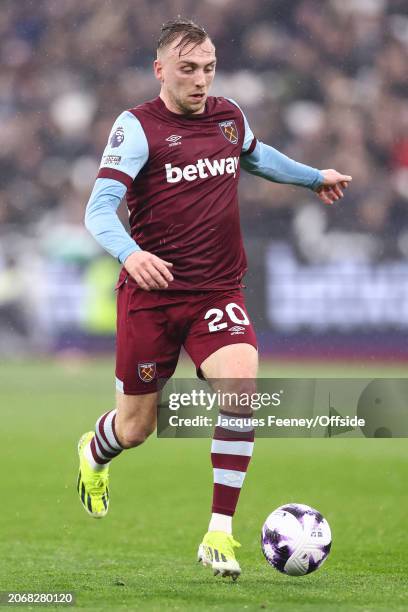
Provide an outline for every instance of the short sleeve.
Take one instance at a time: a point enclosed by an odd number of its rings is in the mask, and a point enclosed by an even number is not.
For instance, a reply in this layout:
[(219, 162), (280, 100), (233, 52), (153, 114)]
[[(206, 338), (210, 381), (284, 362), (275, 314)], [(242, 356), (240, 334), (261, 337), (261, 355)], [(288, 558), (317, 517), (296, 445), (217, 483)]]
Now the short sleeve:
[(124, 111), (115, 121), (111, 130), (107, 144), (103, 153), (99, 171), (97, 178), (110, 178), (118, 181), (129, 187), (137, 175), (146, 163), (148, 159), (149, 153), (147, 138), (139, 121), (130, 111)]
[(257, 141), (251, 129), (248, 121), (244, 113), (236, 101), (230, 98), (226, 98), (239, 109), (242, 114), (244, 122), (245, 129), (245, 133), (244, 138), (241, 155), (253, 153), (252, 152), (255, 148)]

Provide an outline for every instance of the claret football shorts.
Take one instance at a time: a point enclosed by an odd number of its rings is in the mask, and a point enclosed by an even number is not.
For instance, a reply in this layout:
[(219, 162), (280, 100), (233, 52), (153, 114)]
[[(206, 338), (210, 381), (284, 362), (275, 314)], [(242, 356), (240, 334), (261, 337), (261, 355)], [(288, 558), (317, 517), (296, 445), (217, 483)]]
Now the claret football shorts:
[(169, 379), (176, 369), (180, 351), (183, 346), (193, 361), (200, 377), (200, 366), (205, 359), (221, 347), (237, 343), (248, 343), (257, 348), (256, 336), (245, 306), (243, 295), (241, 289), (191, 292), (183, 291), (147, 291), (140, 289), (131, 278), (121, 279), (117, 287), (117, 338), (116, 361), (116, 388), (126, 394), (145, 394), (157, 391), (159, 379)]

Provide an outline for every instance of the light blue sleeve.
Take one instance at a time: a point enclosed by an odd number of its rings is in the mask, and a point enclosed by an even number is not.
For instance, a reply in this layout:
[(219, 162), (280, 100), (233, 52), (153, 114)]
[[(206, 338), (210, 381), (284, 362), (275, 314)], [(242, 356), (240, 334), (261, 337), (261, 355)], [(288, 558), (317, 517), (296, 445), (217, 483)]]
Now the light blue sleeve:
[(106, 147), (103, 153), (100, 168), (117, 170), (126, 174), (133, 179), (134, 179), (148, 160), (149, 152), (147, 139), (141, 124), (137, 118), (129, 111), (124, 111), (115, 121), (111, 130)]
[(254, 139), (254, 135), (250, 127), (246, 117), (239, 105), (232, 99), (228, 98), (233, 104), (239, 108), (243, 116), (245, 128), (245, 132), (244, 139), (240, 161), (241, 167), (248, 172), (274, 182), (297, 185), (307, 187), (314, 190), (324, 183), (324, 179), (322, 174), (319, 170), (295, 161), (281, 153), (277, 150), (270, 146), (258, 141), (254, 149), (250, 154), (246, 154)]
[(85, 219), (86, 227), (100, 245), (113, 256), (123, 263), (130, 254), (141, 249), (128, 233), (117, 215), (117, 210), (127, 190), (125, 183), (130, 184), (147, 162), (149, 155), (147, 138), (139, 121), (131, 112), (125, 111), (116, 119), (111, 130), (102, 158), (100, 166), (100, 173), (105, 173), (105, 177), (97, 178), (86, 208)]
[(310, 188), (314, 190), (324, 183), (324, 179), (322, 174), (319, 170), (295, 161), (280, 152), (272, 147), (261, 142), (257, 142), (256, 146), (252, 153), (247, 155), (243, 155), (240, 159), (241, 166), (248, 172), (274, 182), (296, 185)]
[(97, 178), (86, 208), (85, 219), (85, 225), (88, 230), (100, 245), (113, 256), (123, 263), (130, 254), (141, 249), (126, 231), (117, 214), (117, 210), (126, 192), (126, 186), (116, 180), (104, 178)]

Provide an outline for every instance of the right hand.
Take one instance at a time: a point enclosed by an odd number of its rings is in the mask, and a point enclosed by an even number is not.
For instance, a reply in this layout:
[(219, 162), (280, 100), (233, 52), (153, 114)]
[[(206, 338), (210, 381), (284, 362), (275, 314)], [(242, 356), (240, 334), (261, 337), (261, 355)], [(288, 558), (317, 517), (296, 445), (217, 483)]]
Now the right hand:
[(173, 276), (170, 271), (173, 266), (173, 264), (161, 259), (150, 252), (141, 250), (131, 253), (126, 259), (123, 265), (132, 278), (136, 281), (140, 288), (147, 291), (154, 289), (166, 289), (169, 282), (173, 281)]

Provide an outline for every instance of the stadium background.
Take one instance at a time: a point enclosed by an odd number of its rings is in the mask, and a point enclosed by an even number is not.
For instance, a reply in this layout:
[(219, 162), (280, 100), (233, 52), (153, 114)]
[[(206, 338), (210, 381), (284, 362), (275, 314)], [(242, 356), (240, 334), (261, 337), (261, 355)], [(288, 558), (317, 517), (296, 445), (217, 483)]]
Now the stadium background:
[[(405, 376), (408, 353), (407, 213), (408, 185), (408, 8), (405, 0), (280, 0), (241, 2), (230, 0), (119, 0), (2, 0), (0, 16), (0, 405), (5, 444), (2, 455), (4, 500), (0, 546), (5, 569), (0, 572), (0, 589), (78, 589), (80, 607), (178, 608), (201, 609), (234, 609), (245, 606), (324, 610), (334, 601), (342, 609), (406, 609), (407, 535), (403, 528), (407, 504), (403, 483), (406, 477), (405, 440), (342, 440), (284, 441), (259, 441), (255, 463), (243, 494), (237, 526), (247, 578), (234, 592), (222, 585), (222, 596), (190, 563), (208, 516), (210, 473), (207, 463), (208, 441), (152, 440), (114, 466), (114, 505), (104, 526), (88, 523), (75, 498), (75, 440), (113, 400), (114, 284), (120, 265), (101, 251), (83, 227), (83, 213), (113, 119), (123, 110), (158, 94), (150, 66), (160, 24), (179, 14), (204, 24), (217, 46), (218, 70), (212, 93), (231, 96), (241, 104), (257, 137), (296, 159), (321, 168), (331, 167), (353, 175), (353, 183), (339, 206), (326, 207), (305, 190), (272, 184), (243, 173), (240, 188), (242, 221), (250, 268), (246, 281), (248, 306), (259, 335), (263, 376)], [(289, 500), (310, 503), (326, 514), (337, 538), (327, 569), (299, 585), (273, 574), (259, 556), (258, 534), (261, 522), (274, 507)], [(129, 479), (137, 484), (136, 502), (128, 502)], [(193, 375), (193, 368), (182, 363), (181, 375)], [(166, 542), (156, 528), (159, 523), (166, 529)], [(186, 477), (180, 478), (168, 479), (169, 471)]]

